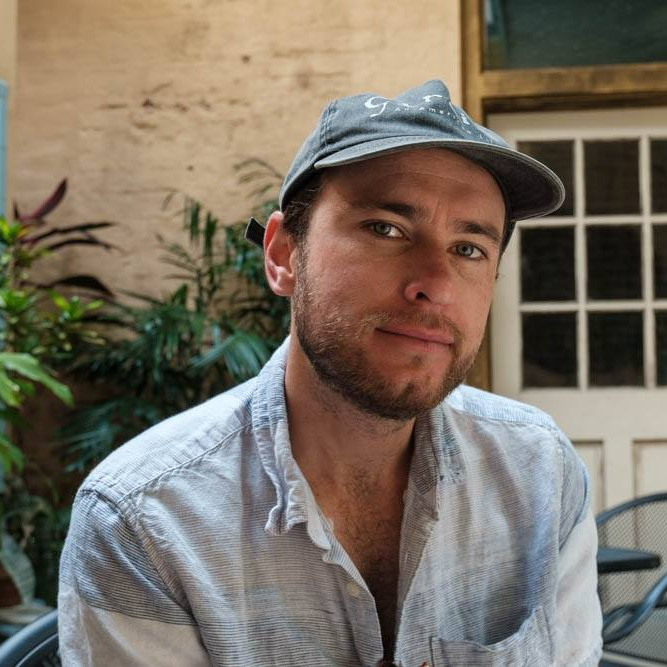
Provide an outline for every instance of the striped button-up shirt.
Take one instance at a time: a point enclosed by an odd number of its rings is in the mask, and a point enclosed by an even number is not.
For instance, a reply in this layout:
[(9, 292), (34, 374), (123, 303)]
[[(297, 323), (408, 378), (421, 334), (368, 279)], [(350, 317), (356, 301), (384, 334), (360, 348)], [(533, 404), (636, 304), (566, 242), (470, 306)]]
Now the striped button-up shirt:
[[(78, 492), (62, 560), (59, 599), (60, 644), (65, 666), (150, 667), (231, 666), (375, 667), (384, 655), (375, 598), (322, 514), (291, 453), (284, 389), (287, 340), (256, 378), (189, 411), (161, 423), (114, 452), (91, 473)], [(415, 424), (413, 458), (404, 498), (394, 660), (400, 667), (483, 666), (597, 665), (600, 652), (600, 616), (595, 573), (596, 534), (587, 499), (587, 475), (571, 444), (545, 414), (531, 407), (462, 386)]]

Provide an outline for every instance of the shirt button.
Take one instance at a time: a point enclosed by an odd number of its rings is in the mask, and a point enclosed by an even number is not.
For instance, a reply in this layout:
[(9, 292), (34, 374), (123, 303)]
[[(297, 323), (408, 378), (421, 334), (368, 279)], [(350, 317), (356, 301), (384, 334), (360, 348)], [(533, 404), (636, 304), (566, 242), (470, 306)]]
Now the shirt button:
[(354, 598), (359, 598), (361, 594), (361, 588), (354, 582), (351, 581), (346, 584), (347, 591), (350, 596)]

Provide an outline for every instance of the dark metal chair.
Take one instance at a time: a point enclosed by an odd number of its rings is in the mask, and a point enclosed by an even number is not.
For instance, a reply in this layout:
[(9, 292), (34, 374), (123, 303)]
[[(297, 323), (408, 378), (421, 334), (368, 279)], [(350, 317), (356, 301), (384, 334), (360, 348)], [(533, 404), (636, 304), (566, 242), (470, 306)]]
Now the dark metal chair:
[(667, 492), (637, 498), (602, 512), (596, 519), (600, 546), (642, 550), (658, 554), (662, 560), (660, 566), (654, 569), (604, 574), (599, 576), (599, 592), (603, 615), (603, 638), (605, 650), (637, 658), (667, 664)]
[(53, 610), (40, 617), (20, 630), (0, 645), (0, 667), (61, 667), (59, 652), (57, 621), (57, 610)]

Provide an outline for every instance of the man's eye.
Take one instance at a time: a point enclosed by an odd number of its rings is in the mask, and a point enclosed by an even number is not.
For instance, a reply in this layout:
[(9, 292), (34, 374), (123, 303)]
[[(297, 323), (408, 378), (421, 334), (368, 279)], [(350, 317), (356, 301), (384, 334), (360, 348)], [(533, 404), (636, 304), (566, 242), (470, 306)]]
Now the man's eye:
[(385, 222), (372, 222), (370, 227), (374, 233), (381, 236), (391, 238), (401, 238), (404, 236), (400, 230), (395, 225)]
[(484, 256), (483, 252), (476, 246), (472, 244), (465, 243), (461, 243), (456, 245), (456, 253), (460, 256), (467, 258), (474, 259), (479, 259)]

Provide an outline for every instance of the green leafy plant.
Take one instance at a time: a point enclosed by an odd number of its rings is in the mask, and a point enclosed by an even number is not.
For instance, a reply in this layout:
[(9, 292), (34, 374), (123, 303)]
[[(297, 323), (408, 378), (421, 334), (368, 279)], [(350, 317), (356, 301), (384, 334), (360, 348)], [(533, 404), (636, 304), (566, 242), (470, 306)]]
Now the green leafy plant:
[[(34, 553), (42, 550), (34, 544), (37, 526), (55, 522), (59, 513), (54, 506), (58, 496), (51, 484), (48, 497), (30, 492), (25, 475), (46, 479), (35, 463), (26, 456), (22, 442), (31, 425), (23, 416), (24, 407), (41, 386), (70, 407), (74, 403), (69, 386), (57, 379), (57, 371), (65, 368), (74, 357), (78, 344), (101, 345), (105, 341), (87, 323), (88, 316), (102, 306), (102, 300), (70, 293), (75, 288), (90, 294), (109, 296), (110, 292), (96, 277), (85, 275), (65, 276), (46, 284), (34, 280), (35, 265), (44, 258), (66, 247), (78, 244), (109, 249), (110, 245), (96, 237), (94, 231), (111, 226), (110, 222), (88, 223), (58, 227), (50, 224), (46, 218), (64, 198), (68, 187), (65, 179), (44, 203), (31, 213), (24, 215), (15, 207), (13, 222), (0, 217), (0, 563), (13, 581), (22, 601), (30, 600), (35, 590), (35, 577), (25, 551), (31, 548)], [(68, 291), (62, 294), (56, 288)]]
[[(285, 335), (289, 324), (288, 302), (270, 292), (265, 283), (262, 252), (244, 240), (244, 223), (223, 226), (217, 217), (198, 202), (186, 197), (181, 212), (186, 239), (185, 243), (168, 243), (160, 238), (167, 278), (176, 284), (167, 294), (158, 297), (140, 293), (124, 293), (118, 301), (107, 287), (91, 275), (66, 276), (45, 284), (35, 280), (34, 264), (55, 251), (74, 245), (113, 248), (95, 235), (113, 223), (105, 222), (63, 226), (50, 225), (45, 218), (64, 197), (67, 185), (64, 181), (41, 207), (26, 216), (16, 210), (14, 222), (0, 221), (0, 417), (6, 425), (0, 444), (0, 516), (1, 539), (0, 562), (26, 600), (34, 591), (51, 603), (55, 597), (58, 559), (69, 517), (68, 502), (23, 451), (20, 438), (30, 430), (22, 415), (22, 407), (40, 386), (67, 402), (71, 402), (70, 390), (55, 377), (58, 371), (69, 383), (79, 378), (98, 386), (102, 399), (78, 407), (70, 414), (60, 432), (67, 470), (84, 474), (113, 449), (161, 419), (185, 409), (256, 374)], [(269, 193), (275, 190), (281, 176), (261, 160), (251, 160), (238, 167), (242, 182), (252, 183), (258, 203), (252, 213), (264, 217), (277, 205)], [(35, 493), (29, 480), (40, 480), (43, 492)], [(164, 205), (173, 210), (174, 196)]]
[[(149, 426), (171, 415), (188, 408), (257, 374), (274, 349), (285, 337), (289, 324), (289, 307), (286, 300), (273, 294), (265, 284), (262, 251), (244, 240), (245, 222), (223, 226), (218, 218), (197, 201), (186, 197), (182, 213), (187, 243), (167, 243), (159, 237), (168, 279), (179, 281), (172, 291), (160, 297), (139, 293), (125, 293), (126, 302), (107, 302), (97, 317), (97, 323), (115, 331), (104, 346), (87, 345), (81, 348), (73, 371), (86, 380), (103, 386), (112, 395), (76, 411), (61, 432), (70, 471), (84, 472), (118, 446)], [(267, 196), (280, 180), (279, 174), (261, 160), (250, 160), (239, 167), (243, 182), (261, 182), (253, 194), (260, 200), (253, 212), (261, 215), (276, 206), (275, 199)]]

